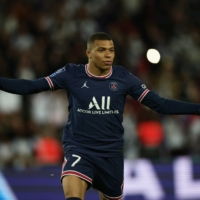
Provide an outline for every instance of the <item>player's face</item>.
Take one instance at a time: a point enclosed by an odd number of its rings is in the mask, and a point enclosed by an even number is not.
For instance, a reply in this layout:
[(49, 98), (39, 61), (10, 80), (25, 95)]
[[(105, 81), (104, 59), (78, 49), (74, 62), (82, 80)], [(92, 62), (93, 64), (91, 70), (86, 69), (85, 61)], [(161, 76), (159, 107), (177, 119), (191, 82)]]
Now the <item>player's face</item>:
[(89, 64), (90, 68), (95, 68), (98, 70), (103, 71), (110, 70), (111, 66), (112, 66), (115, 55), (114, 49), (114, 45), (112, 40), (95, 40), (94, 43), (87, 52), (86, 52), (89, 59)]

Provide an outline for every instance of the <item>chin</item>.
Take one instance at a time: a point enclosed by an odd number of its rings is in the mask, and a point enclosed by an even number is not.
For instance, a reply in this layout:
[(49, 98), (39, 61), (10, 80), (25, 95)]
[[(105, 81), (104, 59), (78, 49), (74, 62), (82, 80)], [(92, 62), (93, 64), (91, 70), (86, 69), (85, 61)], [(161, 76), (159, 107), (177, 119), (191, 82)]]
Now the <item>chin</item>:
[(101, 64), (103, 65), (98, 65), (98, 67), (96, 67), (100, 70), (104, 70), (102, 71), (107, 70), (111, 70), (109, 69), (113, 66), (111, 65), (113, 64), (109, 65)]
[(105, 65), (101, 67), (103, 68), (101, 69), (108, 70), (113, 66), (111, 65)]

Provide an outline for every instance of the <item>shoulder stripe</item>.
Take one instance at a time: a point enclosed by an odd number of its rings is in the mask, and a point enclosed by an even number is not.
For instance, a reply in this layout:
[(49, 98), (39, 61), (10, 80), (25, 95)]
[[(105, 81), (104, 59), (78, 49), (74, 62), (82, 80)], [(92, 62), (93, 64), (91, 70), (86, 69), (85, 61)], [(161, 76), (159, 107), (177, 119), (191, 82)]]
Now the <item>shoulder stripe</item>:
[(51, 91), (55, 90), (54, 89), (54, 87), (53, 83), (49, 77), (45, 77), (45, 78), (47, 81), (49, 85)]
[(141, 95), (138, 99), (137, 101), (140, 102), (142, 101), (149, 91), (147, 88)]

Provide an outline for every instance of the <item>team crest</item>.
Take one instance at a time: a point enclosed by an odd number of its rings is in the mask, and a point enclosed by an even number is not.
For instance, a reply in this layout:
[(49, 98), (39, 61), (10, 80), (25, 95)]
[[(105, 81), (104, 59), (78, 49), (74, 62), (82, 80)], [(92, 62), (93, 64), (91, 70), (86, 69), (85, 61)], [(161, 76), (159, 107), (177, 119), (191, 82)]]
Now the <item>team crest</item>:
[(110, 90), (114, 91), (118, 90), (119, 86), (118, 87), (118, 83), (115, 82), (111, 82), (109, 85)]

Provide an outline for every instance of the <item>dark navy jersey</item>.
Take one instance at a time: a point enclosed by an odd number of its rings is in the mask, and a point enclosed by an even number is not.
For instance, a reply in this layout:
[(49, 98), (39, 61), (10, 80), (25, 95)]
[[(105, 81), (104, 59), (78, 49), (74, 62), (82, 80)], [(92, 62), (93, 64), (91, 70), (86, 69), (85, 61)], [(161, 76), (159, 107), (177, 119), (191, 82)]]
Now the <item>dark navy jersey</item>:
[(67, 149), (75, 147), (81, 151), (85, 151), (102, 156), (112, 156), (122, 153), (123, 145), (123, 140), (122, 138), (124, 130), (122, 126), (122, 118), (126, 97), (129, 93), (136, 101), (141, 101), (149, 91), (144, 84), (131, 74), (124, 68), (120, 66), (113, 66), (107, 76), (97, 77), (88, 72), (87, 65), (80, 65), (68, 64), (63, 68), (46, 78), (49, 84), (50, 90), (66, 89), (68, 94), (69, 108), (69, 114), (68, 121), (64, 129), (63, 138), (64, 147)]
[(66, 151), (71, 150), (84, 153), (107, 157), (117, 156), (123, 152), (123, 134), (124, 130), (122, 124), (123, 119), (122, 119), (124, 107), (127, 95), (132, 96), (136, 101), (140, 102), (146, 106), (159, 113), (166, 114), (200, 114), (200, 105), (173, 100), (163, 98), (151, 91), (149, 91), (143, 83), (122, 66), (113, 66), (110, 71), (106, 76), (93, 76), (88, 70), (88, 65), (83, 65), (67, 64), (66, 66), (58, 70), (50, 76), (31, 81), (29, 80), (21, 80), (0, 78), (0, 89), (15, 94), (31, 94), (49, 90), (65, 89), (67, 91), (69, 104), (69, 115), (63, 133), (63, 146)]

